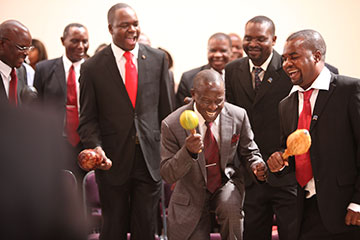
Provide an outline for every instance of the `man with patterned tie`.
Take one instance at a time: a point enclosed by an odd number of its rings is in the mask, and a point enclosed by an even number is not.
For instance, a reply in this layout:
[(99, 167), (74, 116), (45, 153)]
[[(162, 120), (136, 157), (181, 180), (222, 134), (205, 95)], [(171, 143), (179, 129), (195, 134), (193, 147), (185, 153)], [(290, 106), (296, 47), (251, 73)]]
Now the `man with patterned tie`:
[(17, 106), (21, 105), (22, 101), (21, 94), (27, 86), (24, 79), (18, 77), (16, 73), (15, 68), (20, 68), (29, 52), (32, 47), (31, 44), (32, 38), (29, 31), (27, 27), (15, 20), (8, 20), (0, 24), (0, 74), (1, 78), (0, 89), (0, 101), (9, 102), (12, 106)]
[[(245, 108), (249, 117), (251, 126), (254, 132), (254, 137), (257, 144), (264, 159), (267, 159), (279, 146), (280, 133), (278, 111), (278, 104), (283, 98), (287, 96), (292, 86), (291, 81), (282, 68), (282, 63), (281, 56), (273, 48), (276, 42), (275, 26), (272, 20), (265, 16), (256, 16), (249, 20), (245, 26), (245, 34), (243, 40), (243, 47), (247, 57), (233, 61), (225, 67), (226, 98), (229, 103)], [(280, 240), (293, 240), (292, 236), (295, 216), (296, 192), (296, 183), (294, 175), (284, 176), (284, 180), (277, 178), (270, 173), (266, 183), (262, 184), (255, 184), (246, 177), (246, 193), (244, 205), (245, 216), (244, 227), (244, 240), (252, 240), (257, 239), (266, 240), (270, 240), (272, 235), (273, 218), (275, 213)]]
[(298, 184), (296, 231), (297, 239), (306, 240), (344, 239), (351, 240), (360, 239), (360, 154), (359, 150), (360, 142), (360, 80), (331, 73), (325, 65), (326, 44), (321, 35), (313, 30), (303, 30), (292, 34), (287, 38), (283, 53), (283, 67), (294, 85), (289, 96), (282, 101), (279, 106), (281, 136), (284, 149), (288, 135), (298, 128), (308, 128), (313, 142), (308, 153), (282, 160), (281, 152), (274, 152), (267, 161), (270, 170), (280, 176), (291, 172), (295, 173)]
[[(168, 217), (168, 227), (169, 239), (180, 240), (195, 239), (208, 239), (210, 232), (210, 211), (215, 211), (220, 227), (221, 239), (242, 239), (243, 221), (244, 179), (243, 172), (251, 168), (250, 174), (257, 177), (260, 182), (266, 179), (266, 168), (255, 142), (248, 118), (245, 110), (225, 102), (225, 92), (224, 83), (219, 73), (211, 70), (203, 70), (196, 75), (194, 79), (193, 88), (191, 92), (193, 101), (172, 113), (162, 122), (161, 135), (161, 175), (167, 183), (176, 183), (170, 202)], [(184, 110), (194, 110), (200, 120), (196, 135), (191, 133), (180, 126), (179, 117)]]
[(88, 32), (84, 25), (77, 23), (71, 23), (65, 27), (61, 41), (65, 49), (65, 54), (61, 57), (49, 60), (42, 61), (37, 64), (34, 79), (34, 87), (37, 89), (40, 102), (52, 109), (58, 114), (61, 131), (69, 148), (69, 152), (72, 153), (69, 157), (69, 163), (70, 169), (75, 173), (80, 183), (85, 172), (78, 167), (77, 162), (77, 155), (83, 148), (77, 130), (79, 122), (79, 85), (78, 81), (80, 74), (80, 68), (85, 59), (84, 58), (89, 47)]
[(140, 35), (139, 21), (135, 12), (128, 4), (118, 3), (111, 7), (108, 13), (108, 28), (112, 38), (112, 43), (83, 64), (81, 69), (80, 86), (80, 103), (81, 107), (79, 131), (80, 137), (86, 148), (95, 148), (105, 159), (109, 158), (113, 161), (111, 169), (106, 163), (95, 172), (99, 190), (102, 211), (103, 223), (100, 235), (100, 240), (126, 239), (126, 232), (131, 231), (131, 239), (146, 240), (154, 239), (156, 218), (160, 194), (161, 180), (159, 168), (160, 162), (160, 121), (171, 112), (169, 77), (166, 56), (162, 51), (137, 42)]

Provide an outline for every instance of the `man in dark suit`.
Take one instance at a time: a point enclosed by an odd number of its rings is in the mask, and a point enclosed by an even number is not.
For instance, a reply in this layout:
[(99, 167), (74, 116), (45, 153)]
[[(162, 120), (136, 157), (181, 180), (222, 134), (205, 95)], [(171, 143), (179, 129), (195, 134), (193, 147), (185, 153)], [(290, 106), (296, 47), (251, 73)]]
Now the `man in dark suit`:
[[(267, 159), (272, 153), (278, 149), (280, 136), (278, 109), (278, 104), (283, 98), (287, 96), (292, 86), (290, 79), (283, 70), (281, 57), (273, 48), (276, 42), (275, 27), (272, 20), (264, 16), (256, 16), (248, 21), (245, 26), (245, 35), (243, 39), (243, 47), (247, 55), (247, 57), (234, 61), (228, 64), (225, 69), (226, 98), (228, 102), (232, 103), (241, 107), (245, 108), (249, 116), (251, 126), (254, 132), (256, 142), (264, 159)], [(279, 179), (270, 174), (265, 184), (255, 184), (251, 181), (247, 181), (244, 209), (245, 213), (244, 230), (244, 240), (262, 239), (271, 239), (274, 213), (276, 216), (276, 220), (280, 239), (294, 239), (290, 237), (293, 230), (295, 214), (296, 192), (296, 182), (294, 176), (286, 176), (286, 179)], [(254, 68), (261, 68), (261, 72), (256, 76)], [(256, 84), (255, 78), (261, 81)]]
[[(161, 160), (161, 174), (167, 183), (176, 183), (174, 191), (170, 200), (168, 220), (169, 224), (169, 238), (181, 240), (190, 239), (208, 239), (210, 232), (210, 211), (214, 209), (220, 226), (221, 239), (242, 239), (243, 223), (244, 177), (241, 170), (248, 166), (261, 182), (265, 179), (266, 168), (255, 142), (248, 118), (245, 110), (225, 102), (225, 92), (224, 83), (219, 73), (211, 70), (204, 70), (195, 75), (192, 93), (193, 101), (171, 113), (162, 123)], [(182, 128), (179, 122), (179, 116), (186, 110), (193, 110), (199, 119), (198, 133), (194, 134)], [(211, 184), (216, 176), (213, 170), (219, 175), (218, 183), (214, 189)], [(213, 137), (215, 146), (207, 143), (207, 136), (210, 136), (209, 131)], [(217, 161), (212, 161), (212, 156), (217, 156)]]
[(304, 128), (309, 129), (312, 141), (310, 149), (307, 153), (286, 159), (282, 158), (281, 152), (274, 152), (268, 160), (268, 165), (271, 171), (281, 175), (289, 173), (295, 174), (298, 184), (297, 209), (296, 222), (297, 229), (296, 233), (301, 240), (344, 239), (351, 240), (360, 239), (360, 158), (359, 154), (360, 138), (360, 80), (331, 73), (324, 65), (326, 49), (325, 43), (321, 35), (313, 30), (303, 30), (290, 35), (286, 41), (283, 53), (283, 68), (290, 77), (294, 85), (289, 96), (279, 103), (279, 107), (282, 147), (285, 148), (287, 136), (298, 128)]
[(193, 83), (193, 79), (197, 73), (203, 70), (208, 69), (212, 69), (218, 72), (222, 75), (224, 80), (224, 71), (225, 65), (229, 62), (231, 55), (231, 39), (227, 34), (223, 33), (215, 33), (209, 38), (208, 43), (208, 64), (188, 71), (183, 73), (180, 81), (176, 95), (177, 107), (181, 106), (190, 101), (191, 95), (191, 91)]
[(20, 74), (17, 76), (16, 68), (20, 68), (32, 47), (31, 42), (32, 38), (27, 27), (15, 20), (7, 20), (0, 25), (0, 76), (1, 80), (0, 87), (0, 101), (9, 102), (15, 105), (21, 105), (23, 99), (21, 96), (25, 89), (27, 88), (25, 80), (26, 75)]
[(161, 181), (160, 172), (160, 121), (171, 112), (172, 108), (170, 94), (168, 67), (165, 55), (162, 51), (137, 43), (140, 32), (139, 22), (136, 13), (128, 4), (118, 3), (110, 8), (108, 15), (108, 27), (114, 41), (103, 50), (82, 64), (80, 82), (80, 103), (81, 107), (80, 122), (78, 132), (86, 148), (95, 148), (105, 159), (110, 158), (113, 162), (112, 167), (107, 171), (103, 171), (110, 167), (106, 164), (96, 171), (96, 177), (99, 188), (100, 198), (102, 208), (103, 222), (100, 240), (125, 239), (130, 226), (131, 239), (154, 239), (156, 216), (159, 201)]
[[(83, 148), (76, 130), (78, 126), (78, 112), (79, 106), (78, 102), (79, 96), (79, 85), (78, 80), (80, 73), (80, 65), (84, 62), (84, 58), (89, 47), (88, 34), (86, 27), (78, 23), (71, 23), (65, 27), (61, 41), (65, 49), (65, 54), (61, 57), (49, 60), (42, 61), (37, 64), (34, 80), (34, 85), (38, 92), (39, 101), (43, 104), (48, 106), (58, 114), (61, 125), (60, 127), (69, 148), (69, 152), (73, 153), (69, 160), (71, 162), (70, 166), (70, 170), (74, 172), (80, 182), (85, 173), (85, 172), (78, 167), (76, 159), (78, 154)], [(73, 88), (76, 96), (70, 97), (68, 89), (70, 76), (75, 76)], [(73, 113), (75, 114), (74, 127), (69, 123), (70, 120), (69, 115)], [(70, 99), (73, 99), (73, 103), (70, 103)]]

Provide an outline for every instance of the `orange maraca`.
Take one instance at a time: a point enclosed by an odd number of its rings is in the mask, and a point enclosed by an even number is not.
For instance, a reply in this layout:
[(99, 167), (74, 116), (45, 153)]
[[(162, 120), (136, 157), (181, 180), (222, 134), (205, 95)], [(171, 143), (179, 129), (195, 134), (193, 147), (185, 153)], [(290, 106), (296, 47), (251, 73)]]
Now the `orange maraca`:
[(283, 156), (282, 154), (283, 159), (287, 159), (290, 156), (296, 155), (300, 155), (306, 153), (309, 149), (311, 145), (311, 137), (309, 131), (306, 129), (297, 129), (297, 130), (290, 134), (287, 139), (287, 148), (283, 154)]

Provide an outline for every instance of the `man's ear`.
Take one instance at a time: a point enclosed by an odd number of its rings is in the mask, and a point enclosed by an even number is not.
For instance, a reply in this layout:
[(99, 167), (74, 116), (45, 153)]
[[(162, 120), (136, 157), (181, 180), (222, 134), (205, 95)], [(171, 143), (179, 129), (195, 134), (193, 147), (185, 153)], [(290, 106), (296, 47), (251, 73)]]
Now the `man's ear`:
[(66, 38), (62, 37), (60, 38), (63, 46), (65, 46), (64, 43), (65, 39)]
[(111, 24), (108, 24), (108, 29), (111, 34), (113, 34), (113, 28)]
[(313, 54), (314, 56), (315, 63), (317, 63), (321, 61), (322, 57), (322, 55), (320, 51), (319, 50), (315, 50), (317, 51)]

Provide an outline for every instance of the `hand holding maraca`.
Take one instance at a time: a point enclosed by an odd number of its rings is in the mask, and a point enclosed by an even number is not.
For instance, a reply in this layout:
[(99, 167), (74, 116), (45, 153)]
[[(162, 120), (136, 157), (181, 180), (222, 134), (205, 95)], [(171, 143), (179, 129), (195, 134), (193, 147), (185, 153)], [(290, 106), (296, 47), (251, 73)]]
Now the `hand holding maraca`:
[(284, 153), (276, 152), (271, 155), (267, 161), (268, 166), (271, 172), (278, 172), (279, 170), (285, 166), (288, 166), (288, 157), (291, 156), (296, 155), (300, 155), (306, 153), (309, 149), (311, 145), (311, 138), (308, 130), (306, 129), (298, 129), (288, 136), (287, 141), (287, 148)]
[(186, 138), (185, 143), (187, 150), (192, 153), (196, 154), (201, 152), (203, 147), (203, 143), (202, 140), (201, 135), (196, 133), (196, 128), (198, 125), (199, 120), (195, 112), (191, 110), (185, 110), (180, 116), (180, 124), (184, 129), (189, 130), (190, 130), (191, 134)]
[(104, 152), (101, 147), (97, 147), (94, 149), (86, 149), (79, 153), (78, 158), (78, 163), (80, 167), (86, 171), (95, 170), (95, 169), (108, 170), (111, 168), (112, 164), (111, 160), (107, 158)]

